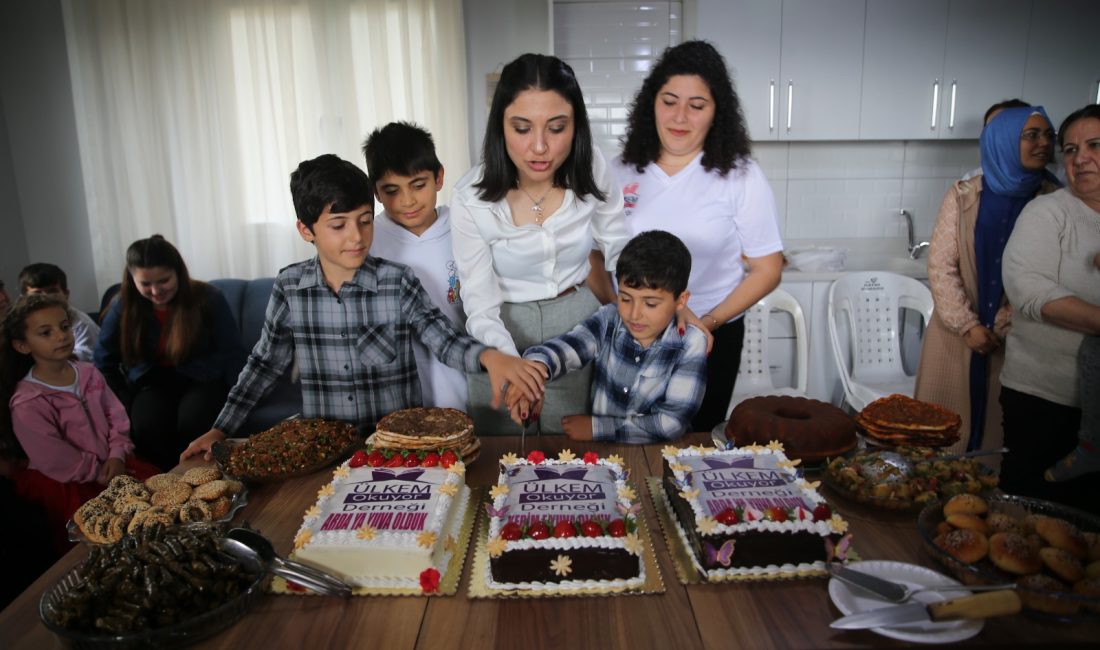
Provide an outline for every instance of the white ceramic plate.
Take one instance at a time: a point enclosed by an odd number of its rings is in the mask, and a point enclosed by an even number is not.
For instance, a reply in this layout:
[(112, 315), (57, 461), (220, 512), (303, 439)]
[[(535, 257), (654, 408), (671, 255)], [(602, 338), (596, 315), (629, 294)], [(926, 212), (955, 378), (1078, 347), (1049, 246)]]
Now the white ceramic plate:
[[(893, 561), (865, 561), (850, 563), (849, 568), (902, 584), (911, 588), (958, 585), (959, 592), (924, 592), (916, 594), (909, 602), (931, 603), (966, 596), (971, 593), (960, 583), (946, 576), (921, 566)], [(915, 643), (953, 643), (967, 639), (979, 633), (985, 620), (961, 620), (945, 622), (924, 622), (888, 628), (872, 628), (872, 631), (887, 637)], [(830, 597), (838, 609), (845, 615), (865, 612), (896, 605), (877, 598), (861, 589), (852, 587), (832, 577), (828, 585)]]

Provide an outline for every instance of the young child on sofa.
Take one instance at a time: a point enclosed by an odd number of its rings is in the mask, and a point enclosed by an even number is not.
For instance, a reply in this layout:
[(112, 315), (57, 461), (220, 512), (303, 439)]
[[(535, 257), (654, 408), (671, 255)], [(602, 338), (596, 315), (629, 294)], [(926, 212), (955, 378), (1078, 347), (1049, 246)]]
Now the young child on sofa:
[[(362, 147), (375, 195), (385, 209), (376, 218), (371, 255), (403, 264), (411, 268), (434, 303), (460, 331), (465, 331), (465, 316), (460, 298), (457, 270), (454, 262), (448, 208), (437, 204), (438, 193), (443, 187), (444, 169), (437, 156), (432, 137), (424, 128), (405, 122), (392, 122), (372, 132)], [(423, 343), (414, 340), (414, 350), (424, 405), (466, 410), (467, 388), (465, 373), (438, 361)]]
[[(67, 284), (67, 276), (60, 267), (49, 263), (33, 263), (23, 268), (19, 276), (21, 295), (43, 293), (56, 295), (68, 302), (70, 294)], [(87, 314), (74, 308), (70, 304), (69, 309), (72, 316), (72, 332), (75, 338), (74, 355), (80, 361), (91, 362), (98, 339), (100, 329), (97, 323)]]
[(544, 376), (536, 364), (486, 347), (462, 333), (437, 309), (410, 268), (369, 255), (374, 232), (373, 193), (368, 176), (353, 164), (330, 154), (302, 162), (291, 176), (290, 185), (300, 237), (316, 246), (317, 256), (282, 269), (275, 280), (260, 337), (212, 429), (192, 443), (183, 453), (180, 460), (203, 453), (208, 460), (211, 445), (235, 432), (247, 414), (294, 359), (298, 360), (303, 398), (302, 416), (346, 421), (357, 425), (362, 433), (370, 433), (380, 418), (393, 411), (422, 404), (412, 345), (418, 339), (444, 363), (473, 373), (486, 369), (495, 385), (523, 386), (522, 394), (532, 400), (541, 393)]
[(65, 523), (82, 503), (98, 494), (114, 477), (128, 472), (142, 479), (159, 473), (158, 469), (132, 455), (134, 445), (128, 434), (130, 423), (124, 408), (93, 364), (72, 360), (74, 341), (67, 302), (60, 296), (48, 294), (19, 297), (4, 318), (0, 344), (0, 436), (5, 466), (20, 496), (44, 507), (56, 547), (65, 548)]
[[(676, 312), (686, 304), (690, 293), (686, 290), (691, 264), (690, 253), (680, 239), (665, 231), (646, 231), (633, 238), (624, 248), (615, 266), (619, 290), (616, 304), (607, 304), (568, 333), (527, 349), (522, 356), (547, 368), (551, 380), (594, 361), (591, 409), (593, 415), (572, 415), (562, 418), (563, 429), (570, 439), (642, 444), (674, 440), (684, 435), (701, 403), (705, 391), (707, 342), (705, 333), (691, 325), (682, 336), (675, 325)], [(517, 424), (529, 419), (542, 408), (540, 403), (532, 404), (510, 390), (505, 399)]]

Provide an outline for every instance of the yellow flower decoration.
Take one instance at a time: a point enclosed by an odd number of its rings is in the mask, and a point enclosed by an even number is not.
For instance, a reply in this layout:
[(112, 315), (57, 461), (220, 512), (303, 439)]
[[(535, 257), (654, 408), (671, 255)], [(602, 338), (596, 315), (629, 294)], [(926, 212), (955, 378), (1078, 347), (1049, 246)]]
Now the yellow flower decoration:
[(784, 452), (785, 449), (782, 443), (776, 440), (771, 440), (767, 445), (767, 449), (777, 452)]
[(700, 491), (699, 489), (693, 489), (687, 488), (682, 491), (678, 494), (685, 500), (690, 500), (695, 498), (699, 495)]
[(424, 548), (430, 548), (434, 546), (438, 538), (434, 532), (430, 531), (424, 531), (418, 535), (417, 540), (418, 545)]
[(359, 539), (369, 541), (374, 539), (377, 533), (377, 531), (372, 527), (368, 525), (364, 525), (364, 526), (358, 529), (356, 534)]
[(295, 550), (300, 550), (311, 541), (312, 535), (310, 530), (306, 529), (298, 533), (294, 540), (294, 546)]
[(709, 449), (703, 445), (691, 445), (690, 449), (698, 452), (701, 454), (706, 453)]
[(776, 465), (783, 468), (792, 469), (801, 463), (801, 459), (786, 459), (788, 460), (779, 461)]
[(313, 504), (305, 513), (305, 518), (313, 518), (318, 516), (322, 513), (319, 507)]
[(718, 527), (718, 522), (710, 517), (704, 517), (698, 520), (696, 530), (705, 535), (713, 532)]
[(568, 576), (572, 571), (571, 565), (572, 563), (571, 558), (565, 555), (560, 555), (550, 563), (550, 569), (554, 571), (556, 576)]
[(687, 465), (678, 463), (672, 463), (668, 466), (674, 471), (679, 472), (689, 472), (691, 469), (691, 467)]
[(464, 462), (456, 462), (446, 469), (452, 473), (459, 475), (464, 475), (466, 470)]
[(801, 488), (806, 489), (812, 489), (816, 490), (820, 486), (821, 482), (817, 481), (810, 482), (803, 479), (800, 479), (798, 483)]
[(637, 533), (630, 533), (623, 538), (624, 547), (629, 553), (640, 556), (643, 550), (643, 544)]
[(512, 465), (518, 462), (518, 456), (514, 453), (510, 452), (501, 457), (500, 462), (506, 465)]
[(439, 491), (442, 494), (449, 496), (453, 496), (457, 493), (458, 489), (457, 485), (448, 483), (440, 486)]
[(667, 456), (676, 456), (680, 450), (677, 447), (669, 445), (662, 448), (662, 455)]
[(488, 541), (486, 548), (491, 557), (500, 557), (506, 549), (507, 542), (498, 536)]
[(833, 532), (841, 534), (845, 533), (848, 529), (848, 524), (839, 514), (834, 514), (830, 520), (830, 528)]
[(746, 446), (742, 448), (752, 452), (756, 455), (767, 448), (758, 444), (754, 443)]
[(334, 495), (335, 491), (335, 486), (331, 483), (324, 486), (320, 489), (318, 493), (318, 497), (329, 497)]
[(501, 496), (509, 494), (509, 487), (505, 484), (497, 484), (490, 489), (490, 496), (495, 499)]
[(569, 449), (563, 449), (558, 455), (558, 460), (564, 462), (568, 462), (574, 460), (577, 456)]
[(457, 544), (456, 540), (453, 535), (448, 535), (444, 543), (444, 548), (446, 551), (453, 552), (457, 550)]
[(628, 485), (624, 485), (619, 489), (618, 494), (619, 498), (628, 501), (632, 501), (636, 499), (636, 494), (633, 488)]
[(333, 474), (334, 478), (347, 478), (350, 473), (349, 469), (346, 465), (342, 465), (337, 467)]
[(608, 455), (605, 460), (610, 463), (622, 466), (624, 463), (623, 458), (616, 454)]

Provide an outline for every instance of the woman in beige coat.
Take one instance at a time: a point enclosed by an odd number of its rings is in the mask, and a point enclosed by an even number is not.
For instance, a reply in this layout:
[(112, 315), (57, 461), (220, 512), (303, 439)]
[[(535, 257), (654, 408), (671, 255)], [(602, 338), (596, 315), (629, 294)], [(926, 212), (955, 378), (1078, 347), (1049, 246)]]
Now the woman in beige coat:
[(998, 448), (1003, 442), (1002, 416), (997, 398), (1000, 392), (999, 376), (1004, 359), (1003, 341), (1011, 320), (1011, 308), (1004, 296), (1000, 268), (1004, 245), (1021, 210), (1033, 196), (1058, 189), (1057, 181), (1044, 171), (1053, 151), (1053, 128), (1042, 107), (1006, 108), (991, 119), (981, 135), (982, 174), (955, 183), (946, 194), (934, 228), (928, 259), (929, 280), (935, 307), (925, 335), (915, 389), (916, 398), (943, 406), (961, 415), (960, 440), (951, 451)]

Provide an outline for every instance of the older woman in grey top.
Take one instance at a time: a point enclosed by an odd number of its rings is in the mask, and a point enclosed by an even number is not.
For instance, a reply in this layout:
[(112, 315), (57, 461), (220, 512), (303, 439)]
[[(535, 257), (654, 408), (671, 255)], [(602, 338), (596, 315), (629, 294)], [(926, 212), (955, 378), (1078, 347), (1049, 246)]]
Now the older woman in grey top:
[(1001, 377), (1005, 443), (1010, 450), (1002, 465), (1000, 486), (1007, 492), (1051, 499), (1096, 512), (1100, 510), (1100, 473), (1090, 473), (1065, 482), (1044, 481), (1043, 471), (1075, 449), (1084, 405), (1086, 419), (1093, 417), (1099, 395), (1081, 395), (1077, 354), (1085, 337), (1100, 334), (1100, 270), (1092, 262), (1100, 246), (1100, 105), (1090, 105), (1068, 116), (1058, 131), (1069, 187), (1035, 199), (1023, 210), (1005, 249), (1003, 264), (1004, 289), (1016, 311), (1006, 344), (1006, 357)]

